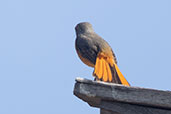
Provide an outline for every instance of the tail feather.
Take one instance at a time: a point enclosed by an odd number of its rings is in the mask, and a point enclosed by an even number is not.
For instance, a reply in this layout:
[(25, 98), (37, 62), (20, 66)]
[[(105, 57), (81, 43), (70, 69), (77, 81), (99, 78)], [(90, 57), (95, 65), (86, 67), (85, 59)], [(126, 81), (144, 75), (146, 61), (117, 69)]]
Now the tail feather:
[(106, 82), (108, 81), (108, 74), (109, 76), (107, 66), (105, 61), (103, 60), (102, 59), (103, 63), (103, 67), (104, 65), (103, 69), (103, 73), (102, 78), (103, 76), (102, 80)]
[(103, 74), (103, 69), (104, 65), (103, 67), (103, 61), (99, 59), (99, 65), (98, 63), (99, 67), (99, 78), (102, 78)]
[(120, 71), (117, 65), (114, 63), (114, 66), (117, 73), (116, 77), (118, 78), (119, 83), (123, 84), (124, 85), (130, 86), (130, 85), (123, 75)]
[(98, 79), (96, 80), (101, 80), (107, 82), (111, 82), (125, 85), (130, 86), (130, 85), (124, 77), (120, 71), (117, 65), (115, 64), (117, 63), (114, 63), (112, 64), (105, 60), (105, 58), (101, 57), (97, 57), (94, 71), (93, 75)]
[(105, 60), (103, 58), (99, 58), (99, 56), (96, 60), (95, 70), (94, 71), (93, 75), (97, 77), (98, 79), (99, 80), (108, 81), (108, 75), (107, 71), (106, 64)]
[(108, 63), (106, 62), (105, 61), (106, 65), (106, 69), (108, 74), (108, 78), (109, 82), (112, 82), (112, 74)]
[(98, 66), (99, 60), (99, 58), (97, 56), (96, 63), (94, 70), (94, 74), (99, 75), (99, 72), (98, 74), (99, 70)]
[(110, 64), (110, 68), (112, 75), (112, 82), (115, 83), (122, 84), (120, 80), (117, 72), (114, 65), (111, 66)]

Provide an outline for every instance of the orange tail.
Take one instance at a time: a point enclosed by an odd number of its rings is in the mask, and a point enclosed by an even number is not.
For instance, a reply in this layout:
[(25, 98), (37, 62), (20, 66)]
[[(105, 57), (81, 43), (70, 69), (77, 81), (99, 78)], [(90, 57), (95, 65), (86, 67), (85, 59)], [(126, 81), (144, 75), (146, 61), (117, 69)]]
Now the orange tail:
[(116, 62), (115, 64), (112, 59), (112, 61), (107, 60), (107, 58), (106, 57), (98, 56), (96, 60), (95, 68), (94, 71), (93, 75), (99, 80), (101, 80), (107, 82), (111, 82), (121, 84), (128, 86), (130, 86), (130, 85), (124, 77), (120, 71), (117, 65), (116, 66)]
[[(111, 67), (111, 71), (115, 73), (112, 73), (114, 78), (115, 78), (115, 79), (117, 83), (125, 85), (130, 86), (130, 85), (123, 75), (120, 71), (117, 65), (116, 64), (115, 62), (113, 67)], [(115, 74), (116, 71), (116, 76)], [(115, 81), (114, 80), (114, 82), (115, 82)]]

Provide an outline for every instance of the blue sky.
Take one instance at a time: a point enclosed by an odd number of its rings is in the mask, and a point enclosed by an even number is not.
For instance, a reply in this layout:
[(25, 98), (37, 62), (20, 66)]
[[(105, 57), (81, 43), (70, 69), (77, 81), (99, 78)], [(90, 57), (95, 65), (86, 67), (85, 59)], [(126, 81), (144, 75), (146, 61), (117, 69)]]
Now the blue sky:
[(7, 114), (59, 114), (57, 113), (65, 114), (69, 113), (78, 114), (90, 114), (99, 113), (99, 110), (95, 108), (88, 107), (90, 106), (73, 95), (73, 90), (76, 76), (91, 79), (93, 79), (92, 75), (93, 69), (83, 64), (79, 59), (76, 53), (74, 45), (75, 41), (75, 32), (74, 28), (77, 23), (87, 21), (92, 24), (96, 32), (108, 42), (117, 56), (118, 64), (120, 69), (132, 86), (151, 88), (166, 90), (170, 90), (171, 86), (170, 82), (171, 78), (170, 68), (171, 62), (171, 31), (171, 0), (124, 0), (120, 1), (116, 0), (88, 0), (84, 1), (78, 0), (60, 0), (1, 0), (0, 3), (0, 93), (0, 113)]

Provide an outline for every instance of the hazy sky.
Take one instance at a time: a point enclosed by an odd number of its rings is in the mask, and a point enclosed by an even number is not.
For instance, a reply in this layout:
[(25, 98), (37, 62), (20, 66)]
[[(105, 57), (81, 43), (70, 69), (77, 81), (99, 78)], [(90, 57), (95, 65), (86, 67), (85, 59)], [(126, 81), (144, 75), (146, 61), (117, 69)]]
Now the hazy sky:
[(81, 77), (91, 79), (93, 79), (92, 75), (93, 69), (83, 64), (78, 57), (75, 50), (75, 33), (74, 26), (80, 22), (89, 21), (93, 26), (95, 31), (109, 43), (116, 55), (119, 68), (132, 86), (169, 90), (171, 89), (171, 26), (171, 0), (96, 0), (41, 0), (1, 0), (0, 3), (0, 113), (5, 114), (99, 114), (99, 110), (95, 108), (91, 108), (88, 104), (82, 101), (73, 95), (73, 90), (76, 77)]

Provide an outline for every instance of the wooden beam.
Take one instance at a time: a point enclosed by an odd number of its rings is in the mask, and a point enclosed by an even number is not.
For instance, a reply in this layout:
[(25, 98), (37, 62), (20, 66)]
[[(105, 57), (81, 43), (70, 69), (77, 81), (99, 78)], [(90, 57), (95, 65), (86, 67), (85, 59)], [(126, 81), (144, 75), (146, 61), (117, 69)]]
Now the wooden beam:
[(100, 108), (104, 111), (108, 111), (109, 110), (113, 112), (111, 113), (118, 113), (131, 112), (129, 113), (124, 113), (127, 114), (135, 114), (139, 113), (140, 114), (141, 111), (147, 113), (141, 113), (144, 114), (153, 114), (152, 111), (155, 114), (171, 114), (171, 93), (170, 91), (166, 91), (151, 89), (136, 87), (132, 87), (124, 86), (119, 84), (109, 83), (97, 81), (93, 81), (81, 78), (76, 78), (76, 82), (74, 90), (74, 94), (78, 97), (86, 102), (91, 106)]

